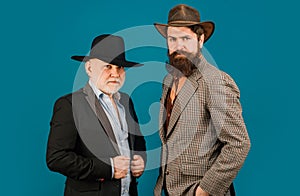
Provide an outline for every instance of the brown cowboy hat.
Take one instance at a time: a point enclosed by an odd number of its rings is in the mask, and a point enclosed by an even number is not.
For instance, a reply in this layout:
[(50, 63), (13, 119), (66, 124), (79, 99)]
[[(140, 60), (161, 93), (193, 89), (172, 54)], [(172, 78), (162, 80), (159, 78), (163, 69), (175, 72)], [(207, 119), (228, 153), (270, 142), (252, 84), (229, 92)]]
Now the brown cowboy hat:
[(91, 59), (96, 58), (105, 62), (111, 64), (124, 67), (128, 67), (139, 66), (144, 65), (135, 62), (127, 61), (125, 57), (125, 50), (124, 41), (122, 37), (109, 34), (105, 34), (98, 36), (93, 40), (89, 56), (72, 56), (71, 59), (85, 62)]
[(178, 27), (186, 27), (196, 25), (200, 25), (204, 30), (205, 31), (204, 36), (204, 42), (205, 42), (210, 38), (214, 31), (214, 27), (215, 27), (214, 23), (210, 21), (200, 22), (200, 15), (198, 11), (192, 7), (189, 6), (184, 4), (179, 4), (174, 7), (169, 11), (168, 20), (168, 24), (166, 24), (154, 23), (154, 24), (156, 28), (163, 37), (167, 37), (167, 29), (169, 26)]

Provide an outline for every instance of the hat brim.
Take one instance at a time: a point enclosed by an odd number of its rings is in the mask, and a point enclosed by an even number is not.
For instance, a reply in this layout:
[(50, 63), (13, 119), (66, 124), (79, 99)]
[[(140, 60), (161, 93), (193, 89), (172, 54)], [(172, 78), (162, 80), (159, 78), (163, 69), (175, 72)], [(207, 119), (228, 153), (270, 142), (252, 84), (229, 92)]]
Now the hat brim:
[(171, 26), (174, 27), (187, 27), (195, 25), (199, 25), (203, 28), (205, 32), (204, 39), (204, 43), (211, 37), (214, 31), (215, 27), (214, 23), (210, 21), (200, 22), (191, 22), (181, 21), (183, 22), (178, 21), (178, 22), (170, 24), (166, 24), (154, 23), (154, 25), (158, 31), (162, 36), (166, 38), (167, 36), (167, 28)]
[(89, 56), (73, 56), (70, 58), (77, 61), (86, 62), (91, 59), (95, 58), (105, 62), (111, 64), (123, 67), (136, 67), (144, 65), (139, 63), (128, 61), (123, 61), (118, 59), (114, 59), (112, 60), (104, 57), (100, 59), (101, 58)]

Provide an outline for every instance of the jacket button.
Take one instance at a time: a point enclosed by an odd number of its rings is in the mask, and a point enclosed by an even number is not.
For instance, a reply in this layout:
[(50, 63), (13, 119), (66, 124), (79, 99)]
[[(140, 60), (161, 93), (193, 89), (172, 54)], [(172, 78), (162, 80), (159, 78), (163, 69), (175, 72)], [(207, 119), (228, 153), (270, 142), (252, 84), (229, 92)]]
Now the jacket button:
[(165, 174), (168, 175), (169, 175), (169, 171), (166, 171)]

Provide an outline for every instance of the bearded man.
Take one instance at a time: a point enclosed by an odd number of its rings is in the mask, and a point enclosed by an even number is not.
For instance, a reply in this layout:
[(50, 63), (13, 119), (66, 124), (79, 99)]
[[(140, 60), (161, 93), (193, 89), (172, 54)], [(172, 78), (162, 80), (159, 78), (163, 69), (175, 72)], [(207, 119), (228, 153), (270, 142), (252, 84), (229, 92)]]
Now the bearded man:
[(180, 4), (170, 10), (167, 24), (154, 24), (159, 33), (165, 37), (167, 42), (169, 61), (167, 65), (168, 75), (164, 78), (160, 114), (160, 137), (162, 142), (161, 163), (161, 168), (154, 191), (154, 195), (158, 196), (162, 194), (174, 196), (178, 195), (189, 195), (206, 196), (210, 195), (223, 196), (235, 195), (233, 181), (244, 162), (250, 148), (250, 140), (244, 123), (240, 101), (240, 92), (233, 79), (227, 74), (208, 63), (202, 53), (203, 44), (210, 38), (214, 31), (214, 22), (200, 22), (200, 13), (195, 9), (186, 5)]

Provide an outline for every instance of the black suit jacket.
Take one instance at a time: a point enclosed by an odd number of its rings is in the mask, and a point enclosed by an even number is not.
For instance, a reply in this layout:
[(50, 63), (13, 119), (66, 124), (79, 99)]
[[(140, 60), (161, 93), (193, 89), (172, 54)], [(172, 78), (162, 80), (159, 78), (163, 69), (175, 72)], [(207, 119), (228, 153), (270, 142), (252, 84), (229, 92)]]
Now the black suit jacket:
[[(51, 127), (48, 140), (46, 160), (50, 170), (61, 173), (67, 177), (66, 181), (66, 185), (79, 192), (92, 191), (100, 191), (101, 195), (114, 195), (119, 196), (121, 189), (121, 179), (112, 179), (112, 171), (110, 159), (120, 154), (112, 128), (106, 115), (88, 83), (83, 89), (68, 95), (62, 97), (57, 100), (54, 107), (53, 114), (50, 125)], [(121, 93), (120, 103), (125, 107), (127, 124), (128, 124), (129, 136), (128, 140), (131, 151), (131, 155), (136, 154), (141, 155), (146, 163), (145, 142), (144, 138), (141, 134), (132, 101), (127, 94)], [(130, 188), (130, 195), (137, 195), (136, 179), (132, 176)]]

